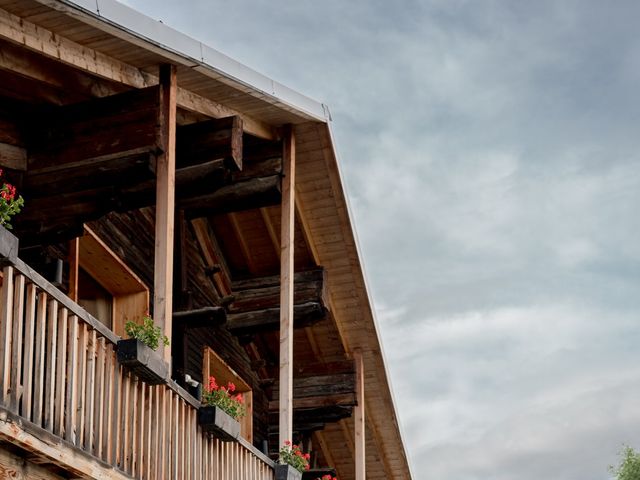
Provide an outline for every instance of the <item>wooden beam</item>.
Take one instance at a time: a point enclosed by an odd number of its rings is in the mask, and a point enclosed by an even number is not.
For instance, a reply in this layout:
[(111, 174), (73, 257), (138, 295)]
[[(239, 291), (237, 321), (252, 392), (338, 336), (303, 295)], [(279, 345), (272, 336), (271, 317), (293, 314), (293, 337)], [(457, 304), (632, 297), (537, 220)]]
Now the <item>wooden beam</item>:
[[(102, 78), (136, 88), (142, 88), (158, 84), (158, 77), (145, 72), (140, 69), (70, 40), (53, 32), (1, 9), (0, 10), (0, 37), (56, 60)], [(244, 131), (258, 137), (273, 140), (278, 139), (278, 133), (272, 126), (243, 114), (209, 99), (179, 87), (176, 91), (176, 101), (178, 106), (187, 110), (216, 118), (238, 115), (242, 117)]]
[[(309, 398), (322, 398), (319, 404), (326, 405), (325, 397), (333, 395), (348, 395), (348, 397), (343, 397), (341, 401), (342, 405), (346, 404), (344, 398), (349, 398), (350, 405), (355, 405), (356, 387), (356, 375), (353, 372), (347, 373), (334, 374), (334, 373), (301, 377), (295, 377), (293, 383), (293, 391), (294, 401)], [(273, 400), (278, 400), (278, 391), (274, 387)]]
[(0, 142), (0, 167), (23, 171), (27, 170), (27, 153), (25, 149), (20, 147)]
[(226, 213), (258, 208), (265, 206), (277, 204), (281, 198), (281, 179), (279, 175), (271, 175), (273, 176), (255, 178), (246, 181), (234, 183), (220, 188), (212, 193), (182, 200), (179, 200), (179, 206), (184, 209), (187, 217), (191, 219), (200, 218), (222, 213)]
[[(338, 393), (330, 395), (323, 395), (315, 397), (299, 398), (294, 399), (292, 403), (293, 411), (300, 409), (306, 410), (327, 407), (353, 407), (356, 402), (354, 393)], [(280, 400), (271, 400), (269, 403), (269, 410), (275, 411), (279, 411)]]
[(354, 435), (355, 453), (354, 457), (355, 463), (355, 480), (366, 480), (366, 456), (365, 447), (366, 443), (365, 430), (365, 402), (364, 365), (362, 351), (357, 348), (353, 353), (356, 369), (355, 385), (356, 389), (357, 404), (354, 409)]
[[(228, 314), (226, 326), (229, 331), (236, 336), (253, 335), (273, 331), (278, 331), (280, 324), (280, 308), (276, 307), (242, 313)], [(316, 323), (323, 320), (327, 317), (327, 311), (321, 303), (317, 302), (308, 302), (299, 304), (293, 306), (292, 317), (293, 328), (302, 328)]]
[(191, 225), (199, 248), (208, 268), (212, 269), (210, 275), (220, 297), (228, 296), (231, 292), (230, 271), (223, 254), (216, 240), (209, 223), (205, 218), (191, 220)]
[[(157, 156), (156, 177), (157, 175), (154, 281), (154, 319), (168, 338), (172, 338), (172, 302), (174, 214), (175, 210), (175, 152), (176, 130), (176, 90), (177, 86), (176, 67), (172, 65), (163, 65), (160, 70), (160, 138), (162, 153)], [(163, 355), (166, 362), (171, 366), (171, 346), (163, 346)]]
[(15, 415), (0, 407), (0, 440), (5, 441), (42, 459), (42, 463), (50, 463), (60, 468), (68, 473), (69, 478), (89, 478), (107, 480), (130, 480), (131, 477), (121, 472), (115, 468), (78, 448), (68, 442), (24, 419)]
[(24, 79), (32, 79), (63, 92), (73, 98), (82, 100), (97, 97), (109, 96), (129, 88), (113, 81), (103, 79), (77, 69), (71, 68), (60, 62), (3, 40), (0, 46), (0, 69), (18, 74)]
[(174, 321), (182, 325), (186, 328), (207, 328), (221, 325), (225, 323), (226, 316), (224, 308), (220, 307), (214, 307), (210, 306), (192, 310), (176, 312), (173, 313), (173, 317)]
[(29, 174), (46, 174), (75, 167), (80, 168), (99, 166), (99, 162), (125, 157), (129, 151), (140, 153), (140, 148), (152, 153), (158, 149), (159, 86), (137, 89), (114, 95), (63, 106), (47, 108), (40, 112), (27, 140)]
[(283, 148), (283, 163), (284, 169), (283, 190), (281, 208), (282, 215), (280, 240), (281, 248), (281, 258), (280, 336), (279, 379), (280, 383), (279, 394), (279, 445), (283, 446), (284, 442), (292, 440), (293, 415), (293, 355), (294, 301), (293, 275), (294, 261), (295, 177), (295, 139), (292, 126), (287, 124), (284, 131)]
[[(229, 313), (240, 313), (280, 306), (280, 280), (278, 276), (266, 276), (237, 281), (232, 283), (234, 301), (228, 306)], [(326, 279), (325, 269), (319, 268), (318, 269), (296, 272), (293, 277), (294, 287), (294, 304), (313, 302), (323, 303), (325, 296), (324, 292)]]
[(228, 168), (235, 170), (242, 170), (243, 164), (242, 156), (243, 150), (243, 133), (241, 116), (235, 116), (195, 123), (179, 127), (177, 133), (177, 158), (178, 168), (189, 165), (217, 159), (224, 159)]
[[(293, 414), (294, 422), (307, 423), (333, 423), (352, 415), (354, 401), (354, 394), (332, 394), (330, 395), (297, 399), (293, 400)], [(279, 403), (275, 400), (269, 401), (269, 410), (275, 417), (279, 410)]]

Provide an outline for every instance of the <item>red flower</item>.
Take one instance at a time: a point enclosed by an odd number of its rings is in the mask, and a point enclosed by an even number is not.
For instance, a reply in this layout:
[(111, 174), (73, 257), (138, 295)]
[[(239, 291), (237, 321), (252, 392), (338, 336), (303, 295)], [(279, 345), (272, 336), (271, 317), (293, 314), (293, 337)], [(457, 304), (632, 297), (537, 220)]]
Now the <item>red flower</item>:
[(210, 392), (218, 389), (218, 385), (217, 385), (214, 377), (212, 376), (209, 377), (209, 382), (208, 389)]
[(228, 391), (230, 392), (234, 392), (236, 388), (235, 384), (232, 382), (228, 382)]

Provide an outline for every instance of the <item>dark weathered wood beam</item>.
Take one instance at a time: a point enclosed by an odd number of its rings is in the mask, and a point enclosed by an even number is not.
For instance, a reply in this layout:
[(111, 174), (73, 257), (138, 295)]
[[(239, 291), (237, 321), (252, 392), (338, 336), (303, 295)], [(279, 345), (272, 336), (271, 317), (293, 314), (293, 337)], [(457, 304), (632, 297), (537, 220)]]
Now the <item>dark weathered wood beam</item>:
[(0, 142), (0, 166), (6, 168), (22, 171), (26, 170), (27, 162), (27, 153), (25, 149), (14, 145)]
[[(226, 327), (235, 335), (240, 336), (253, 335), (266, 332), (275, 331), (279, 330), (279, 321), (280, 307), (275, 307), (241, 313), (228, 314)], [(328, 312), (322, 303), (318, 302), (308, 302), (294, 305), (294, 328), (300, 328), (312, 325), (325, 319)]]
[[(293, 383), (293, 389), (294, 401), (298, 401), (299, 408), (333, 405), (347, 405), (352, 406), (356, 404), (356, 382), (355, 373), (342, 373), (338, 374), (333, 374), (317, 375), (301, 377), (295, 377)], [(277, 380), (273, 389), (273, 401), (278, 402)], [(327, 398), (335, 395), (339, 400), (336, 404), (328, 401)]]
[(178, 168), (204, 163), (218, 159), (223, 159), (227, 167), (234, 170), (242, 170), (243, 164), (243, 140), (242, 121), (239, 116), (205, 121), (179, 127), (178, 131), (177, 146)]
[(226, 319), (226, 313), (224, 308), (211, 306), (192, 310), (176, 312), (173, 313), (173, 321), (181, 325), (185, 328), (205, 328), (218, 326), (224, 324)]
[[(337, 405), (310, 407), (300, 408), (296, 406), (296, 402), (294, 399), (293, 424), (294, 431), (305, 432), (320, 430), (328, 423), (335, 423), (341, 420), (352, 416), (353, 407), (346, 405)], [(278, 404), (270, 401), (269, 408), (269, 416), (270, 430), (274, 432), (277, 430), (277, 409), (272, 408)]]
[[(245, 280), (234, 281), (232, 285), (234, 300), (228, 307), (229, 313), (239, 313), (279, 306), (279, 297), (280, 291), (279, 276), (271, 276), (254, 278)], [(324, 303), (326, 278), (324, 269), (320, 268), (312, 270), (294, 273), (294, 303), (317, 302)]]
[[(236, 335), (243, 336), (259, 333), (278, 330), (279, 326), (280, 302), (280, 291), (279, 276), (270, 276), (232, 282), (234, 301), (227, 306), (228, 316), (227, 328)], [(325, 272), (322, 268), (303, 272), (299, 272), (294, 275), (294, 327), (299, 328), (311, 325), (326, 318), (327, 310), (325, 306)]]
[(217, 214), (246, 210), (278, 204), (281, 197), (281, 175), (272, 175), (267, 177), (260, 177), (227, 185), (209, 194), (179, 200), (179, 206), (184, 209), (187, 217), (191, 219), (204, 217)]
[(90, 168), (102, 160), (126, 156), (129, 151), (138, 151), (143, 148), (150, 153), (156, 153), (161, 147), (158, 136), (160, 89), (155, 86), (59, 107), (44, 109), (30, 131), (27, 144), (29, 175), (44, 174), (72, 168)]

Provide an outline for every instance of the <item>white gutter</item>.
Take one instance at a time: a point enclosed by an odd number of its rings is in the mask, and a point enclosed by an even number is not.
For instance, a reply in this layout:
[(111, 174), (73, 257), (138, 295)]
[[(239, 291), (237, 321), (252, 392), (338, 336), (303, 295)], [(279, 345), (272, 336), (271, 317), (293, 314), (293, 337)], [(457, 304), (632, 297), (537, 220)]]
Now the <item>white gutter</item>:
[(36, 0), (40, 3), (68, 14), (82, 21), (164, 56), (181, 65), (190, 67), (206, 75), (235, 87), (248, 94), (262, 99), (289, 111), (320, 121), (327, 122), (331, 120), (328, 107), (324, 104), (299, 93), (292, 89), (275, 81), (199, 41), (143, 14), (115, 0)]

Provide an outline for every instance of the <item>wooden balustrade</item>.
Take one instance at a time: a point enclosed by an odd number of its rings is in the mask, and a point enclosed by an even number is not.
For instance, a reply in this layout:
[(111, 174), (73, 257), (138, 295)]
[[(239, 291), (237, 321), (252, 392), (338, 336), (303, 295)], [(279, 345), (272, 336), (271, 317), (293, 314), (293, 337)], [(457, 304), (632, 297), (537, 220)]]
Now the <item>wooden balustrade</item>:
[(105, 464), (131, 477), (140, 479), (231, 480), (235, 479), (270, 480), (274, 478), (273, 463), (244, 441), (224, 443), (203, 433), (197, 424), (197, 402), (171, 384), (149, 386), (117, 364), (115, 349), (118, 337), (18, 259), (5, 259), (4, 275), (0, 296), (0, 407), (10, 415), (20, 417), (24, 425), (39, 427), (61, 439), (60, 445), (82, 450)]

